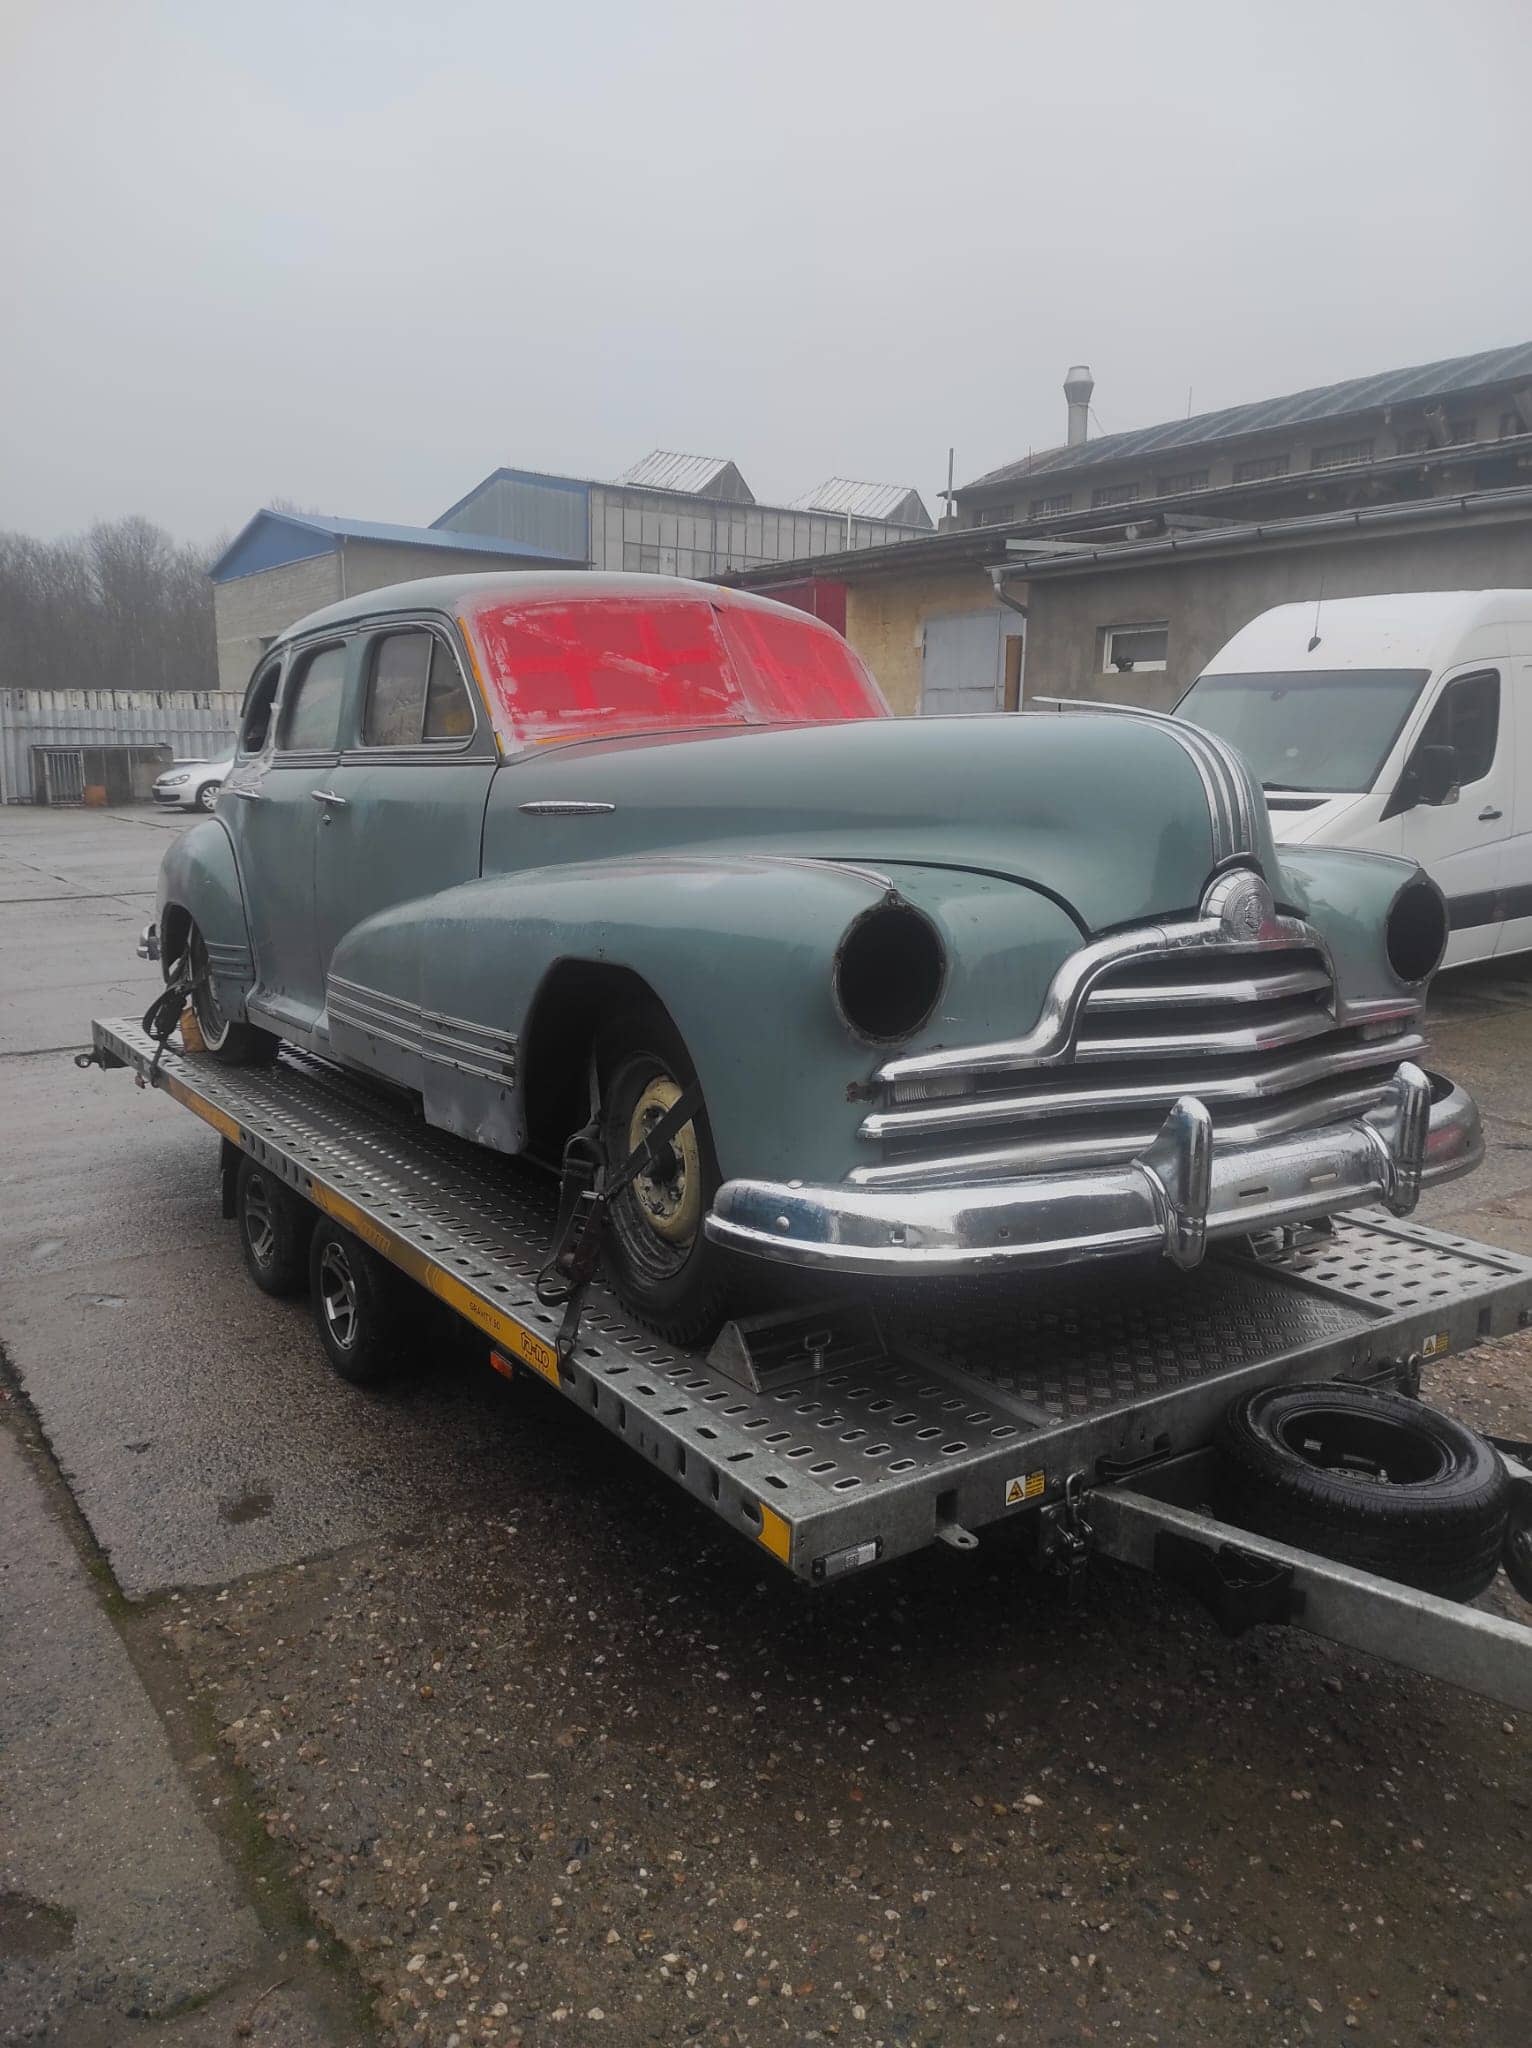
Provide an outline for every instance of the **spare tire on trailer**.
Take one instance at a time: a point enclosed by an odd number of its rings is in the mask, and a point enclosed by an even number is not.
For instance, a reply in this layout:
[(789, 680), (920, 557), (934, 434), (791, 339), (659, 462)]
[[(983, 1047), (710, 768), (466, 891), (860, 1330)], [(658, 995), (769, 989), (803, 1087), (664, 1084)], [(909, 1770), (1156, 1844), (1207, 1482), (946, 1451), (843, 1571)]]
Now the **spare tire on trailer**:
[(1494, 1449), (1467, 1427), (1404, 1395), (1334, 1382), (1264, 1388), (1235, 1400), (1223, 1417), (1217, 1434), (1219, 1507), (1225, 1519), (1279, 1541), (1449, 1599), (1468, 1602), (1490, 1585), (1500, 1564), (1510, 1499), (1510, 1478)]

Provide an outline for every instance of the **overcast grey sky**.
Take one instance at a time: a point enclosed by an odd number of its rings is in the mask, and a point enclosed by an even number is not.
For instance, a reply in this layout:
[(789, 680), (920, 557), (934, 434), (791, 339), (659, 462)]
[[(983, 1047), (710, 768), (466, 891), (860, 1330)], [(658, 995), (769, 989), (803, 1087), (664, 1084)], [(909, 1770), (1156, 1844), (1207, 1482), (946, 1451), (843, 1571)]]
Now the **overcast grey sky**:
[(771, 6), (420, 0), (0, 0), (0, 525), (50, 534), (139, 510), (189, 538), (236, 526), (274, 493), (335, 512), (425, 524), (497, 463), (610, 477), (654, 445), (733, 457), (760, 499), (785, 500), (832, 473), (918, 484), (935, 514), (951, 442), (960, 480), (1062, 438), (1064, 367), (1088, 360), (1105, 432), (1214, 407), (1338, 378), (1532, 338), (1532, 273), (1526, 259), (1526, 90), (1532, 19), (1526, 0), (1299, 0), (991, 5), (985, 0), (778, 0)]

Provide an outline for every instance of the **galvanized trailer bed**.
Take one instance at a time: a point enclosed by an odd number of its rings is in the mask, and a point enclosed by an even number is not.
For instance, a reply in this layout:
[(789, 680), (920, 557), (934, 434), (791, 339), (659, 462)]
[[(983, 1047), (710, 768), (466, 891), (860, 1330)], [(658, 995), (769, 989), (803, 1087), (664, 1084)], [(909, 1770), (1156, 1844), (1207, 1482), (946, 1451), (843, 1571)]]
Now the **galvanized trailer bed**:
[[(409, 1104), (319, 1061), (286, 1050), (271, 1068), (234, 1069), (166, 1048), (154, 1083), (482, 1330), (500, 1353), (531, 1369), (802, 1580), (822, 1581), (944, 1541), (966, 1549), (984, 1526), (1024, 1515), (1040, 1560), (1066, 1564), (1093, 1550), (1164, 1570), (1196, 1588), (1231, 1627), (1252, 1619), (1289, 1620), (1520, 1704), (1532, 1705), (1532, 1631), (1255, 1538), (1198, 1512), (1199, 1468), (1218, 1413), (1245, 1387), (1337, 1377), (1414, 1385), (1425, 1362), (1532, 1323), (1532, 1260), (1371, 1212), (1340, 1220), (1333, 1235), (1269, 1259), (1222, 1253), (1194, 1271), (1091, 1266), (1005, 1288), (959, 1286), (824, 1304), (726, 1336), (708, 1354), (674, 1348), (625, 1317), (612, 1296), (593, 1287), (573, 1355), (561, 1366), (554, 1345), (559, 1319), (532, 1291), (553, 1237), (557, 1189), (551, 1176), (428, 1128)], [(149, 1077), (157, 1047), (135, 1021), (95, 1021), (97, 1056)], [(1463, 1631), (1479, 1637), (1465, 1661)]]

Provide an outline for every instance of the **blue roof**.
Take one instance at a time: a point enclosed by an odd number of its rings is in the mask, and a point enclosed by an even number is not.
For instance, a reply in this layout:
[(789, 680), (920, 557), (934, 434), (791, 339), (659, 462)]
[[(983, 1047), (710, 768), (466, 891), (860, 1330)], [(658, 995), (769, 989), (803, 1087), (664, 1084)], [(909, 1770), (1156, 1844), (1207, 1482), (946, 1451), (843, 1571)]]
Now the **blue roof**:
[(228, 581), (274, 567), (332, 552), (336, 544), (350, 539), (460, 553), (479, 553), (501, 560), (530, 560), (553, 566), (584, 567), (583, 560), (527, 543), (476, 534), (292, 512), (258, 511), (213, 564), (208, 572), (214, 582)]

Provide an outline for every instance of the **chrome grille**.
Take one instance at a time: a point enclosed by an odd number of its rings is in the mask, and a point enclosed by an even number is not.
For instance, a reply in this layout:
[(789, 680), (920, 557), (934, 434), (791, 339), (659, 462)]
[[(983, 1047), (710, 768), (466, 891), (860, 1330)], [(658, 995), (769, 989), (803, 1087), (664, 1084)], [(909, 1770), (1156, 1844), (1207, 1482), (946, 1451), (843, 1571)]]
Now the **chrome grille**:
[(1121, 1163), (1147, 1148), (1179, 1095), (1196, 1095), (1212, 1115), (1215, 1147), (1225, 1150), (1357, 1117), (1379, 1102), (1402, 1061), (1423, 1053), (1414, 1004), (1402, 1001), (1394, 1015), (1366, 1022), (1338, 1021), (1329, 963), (1317, 948), (1299, 945), (1251, 950), (1205, 948), (1128, 962), (1105, 971), (1083, 994), (1071, 1045), (1062, 1057), (1010, 1072), (974, 1071), (892, 1082), (860, 1130), (882, 1146), (882, 1162), (856, 1169), (851, 1179), (869, 1185), (1034, 1173)]

